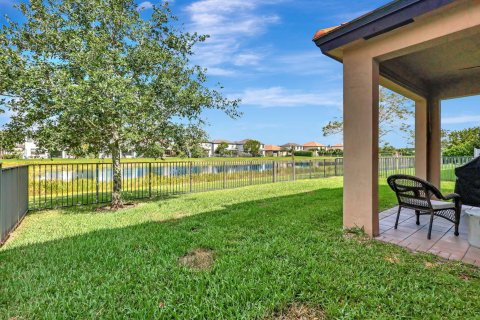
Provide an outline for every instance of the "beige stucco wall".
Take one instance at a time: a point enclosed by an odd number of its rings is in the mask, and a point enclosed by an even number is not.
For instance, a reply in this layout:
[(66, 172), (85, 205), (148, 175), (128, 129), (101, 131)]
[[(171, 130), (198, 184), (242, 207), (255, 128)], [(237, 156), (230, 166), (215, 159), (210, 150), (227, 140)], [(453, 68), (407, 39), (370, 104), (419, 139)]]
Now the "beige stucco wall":
[[(427, 179), (439, 186), (440, 182), (441, 140), (441, 98), (446, 97), (438, 87), (434, 90), (429, 87), (424, 87), (415, 92), (387, 79), (380, 79), (379, 70), (382, 61), (427, 48), (460, 37), (474, 33), (480, 34), (480, 1), (476, 0), (460, 1), (439, 11), (427, 15), (410, 25), (366, 41), (358, 41), (343, 48), (342, 55), (344, 67), (344, 209), (344, 226), (348, 228), (353, 227), (363, 227), (368, 234), (374, 236), (379, 233), (378, 212), (378, 87), (380, 83), (415, 100), (416, 106), (416, 119), (415, 123), (416, 133), (415, 145), (416, 149), (416, 167), (417, 175)], [(467, 90), (469, 95), (477, 89), (477, 84), (464, 88), (453, 84), (448, 87), (448, 96), (465, 95)], [(414, 79), (404, 79), (412, 83), (420, 83)]]

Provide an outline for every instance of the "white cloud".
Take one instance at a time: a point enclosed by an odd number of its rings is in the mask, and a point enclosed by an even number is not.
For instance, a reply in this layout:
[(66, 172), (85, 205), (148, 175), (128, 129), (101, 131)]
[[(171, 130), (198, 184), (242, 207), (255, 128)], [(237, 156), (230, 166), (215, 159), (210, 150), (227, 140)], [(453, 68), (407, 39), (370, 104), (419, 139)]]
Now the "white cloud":
[(280, 17), (275, 14), (265, 14), (259, 13), (259, 8), (264, 5), (279, 3), (285, 0), (198, 0), (187, 6), (185, 10), (189, 16), (190, 22), (187, 28), (200, 34), (205, 34), (211, 36), (202, 44), (198, 45), (195, 51), (196, 55), (193, 60), (197, 63), (210, 69), (221, 65), (244, 66), (250, 66), (258, 64), (262, 57), (261, 53), (244, 50), (245, 41), (264, 33), (269, 26), (280, 22)]
[(149, 1), (143, 1), (145, 2), (141, 2), (138, 6), (138, 9), (136, 10), (141, 11), (151, 9), (153, 8), (153, 3)]
[(325, 92), (327, 93), (308, 92), (296, 90), (291, 90), (281, 87), (269, 87), (271, 88), (248, 89), (243, 92), (243, 94), (237, 95), (241, 97), (243, 105), (256, 106), (263, 108), (288, 107), (322, 106), (331, 107), (336, 107), (338, 108), (342, 106), (342, 96), (341, 92)]
[(212, 67), (208, 68), (207, 72), (209, 75), (222, 76), (233, 76), (237, 73), (234, 70), (221, 68), (219, 67)]
[(331, 73), (334, 68), (340, 68), (341, 64), (331, 59), (323, 59), (320, 51), (313, 48), (307, 51), (273, 55), (269, 60), (260, 67), (260, 71), (270, 73), (280, 73), (285, 74), (285, 73), (305, 76), (318, 75), (323, 75)]
[(459, 124), (472, 123), (476, 123), (480, 122), (480, 115), (464, 115), (466, 116), (462, 116), (446, 117), (442, 118), (442, 124)]
[(246, 53), (241, 53), (233, 57), (233, 63), (237, 66), (254, 66), (259, 64), (259, 63), (263, 57), (261, 54), (257, 53), (249, 52), (244, 52)]

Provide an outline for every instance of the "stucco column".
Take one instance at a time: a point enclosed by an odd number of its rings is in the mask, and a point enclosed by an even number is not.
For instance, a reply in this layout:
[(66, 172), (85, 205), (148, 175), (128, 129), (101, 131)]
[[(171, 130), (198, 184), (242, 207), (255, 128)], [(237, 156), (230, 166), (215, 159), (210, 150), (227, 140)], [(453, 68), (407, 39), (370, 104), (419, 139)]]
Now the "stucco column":
[(427, 105), (428, 115), (428, 121), (427, 144), (428, 148), (427, 165), (427, 177), (428, 181), (440, 188), (441, 164), (441, 100), (437, 97), (429, 97)]
[(428, 121), (427, 100), (419, 100), (415, 102), (415, 175), (423, 179), (428, 179), (428, 175), (427, 171), (428, 165), (428, 143), (427, 139), (428, 131)]
[(379, 89), (379, 64), (371, 58), (358, 55), (346, 51), (343, 59), (344, 73), (344, 193), (343, 202), (344, 206), (343, 219), (344, 227), (348, 228), (357, 227), (364, 228), (365, 232), (371, 236), (377, 236), (379, 232), (378, 205), (378, 119)]

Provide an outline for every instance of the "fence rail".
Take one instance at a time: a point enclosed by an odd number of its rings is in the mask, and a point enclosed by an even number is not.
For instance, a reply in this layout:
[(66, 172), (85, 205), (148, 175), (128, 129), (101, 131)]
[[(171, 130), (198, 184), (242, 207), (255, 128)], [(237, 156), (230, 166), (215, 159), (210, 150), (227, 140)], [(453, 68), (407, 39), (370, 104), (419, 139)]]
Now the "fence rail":
[[(252, 185), (307, 179), (312, 179), (343, 175), (343, 158), (332, 159), (328, 159), (304, 161), (264, 161), (260, 160), (244, 161), (188, 162), (137, 162), (121, 164), (123, 197), (128, 200), (139, 199), (169, 195), (234, 188)], [(29, 210), (37, 210), (88, 204), (106, 203), (111, 200), (111, 192), (113, 184), (111, 164), (103, 163), (94, 164), (81, 163), (77, 164), (37, 164), (29, 166)], [(379, 161), (379, 177), (384, 178), (394, 173), (415, 174), (415, 157), (395, 157), (385, 158), (381, 157)], [(455, 181), (454, 168), (467, 163), (473, 157), (458, 157), (450, 158), (444, 157), (442, 161), (442, 180)]]
[(28, 210), (28, 166), (22, 166), (2, 169), (2, 165), (0, 163), (0, 245), (6, 240), (11, 231), (13, 231), (23, 218)]
[[(141, 199), (161, 196), (241, 187), (251, 185), (337, 176), (343, 176), (343, 158), (332, 158), (331, 159), (292, 161), (279, 160), (271, 161), (256, 160), (248, 161), (179, 162), (134, 162), (121, 164), (122, 180), (122, 191), (124, 198), (128, 200)], [(25, 181), (29, 180), (26, 194), (29, 210), (39, 210), (110, 202), (113, 184), (111, 163), (50, 164), (33, 164), (22, 168)], [(381, 157), (379, 161), (379, 178), (385, 178), (394, 173), (415, 174), (415, 157)], [(473, 157), (443, 157), (442, 162), (442, 181), (455, 181), (454, 168), (467, 163)]]
[[(140, 199), (167, 195), (235, 188), (251, 185), (343, 175), (343, 159), (325, 159), (305, 161), (263, 161), (259, 160), (245, 161), (187, 162), (134, 162), (121, 164), (122, 182), (122, 192), (125, 199)], [(77, 164), (34, 164), (29, 166), (29, 210), (37, 210), (91, 204), (110, 202), (113, 183), (111, 164), (102, 163), (94, 164), (81, 163)]]

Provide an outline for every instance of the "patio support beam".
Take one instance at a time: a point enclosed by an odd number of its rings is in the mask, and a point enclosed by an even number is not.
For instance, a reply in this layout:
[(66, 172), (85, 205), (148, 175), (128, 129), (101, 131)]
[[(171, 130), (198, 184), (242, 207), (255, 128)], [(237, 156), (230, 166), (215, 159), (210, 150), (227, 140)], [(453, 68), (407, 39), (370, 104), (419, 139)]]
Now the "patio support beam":
[(367, 55), (357, 55), (356, 53), (346, 51), (344, 58), (344, 184), (344, 195), (343, 199), (344, 209), (343, 222), (345, 228), (359, 227), (364, 229), (369, 236), (379, 236), (378, 195), (378, 150), (379, 66), (378, 62)]
[(436, 96), (430, 96), (427, 101), (428, 119), (427, 146), (428, 146), (427, 165), (428, 170), (427, 173), (427, 180), (439, 188), (440, 188), (441, 166), (441, 100)]
[(426, 99), (423, 99), (415, 101), (415, 175), (423, 179), (428, 179), (428, 143), (427, 139), (428, 135), (428, 116), (427, 103)]

